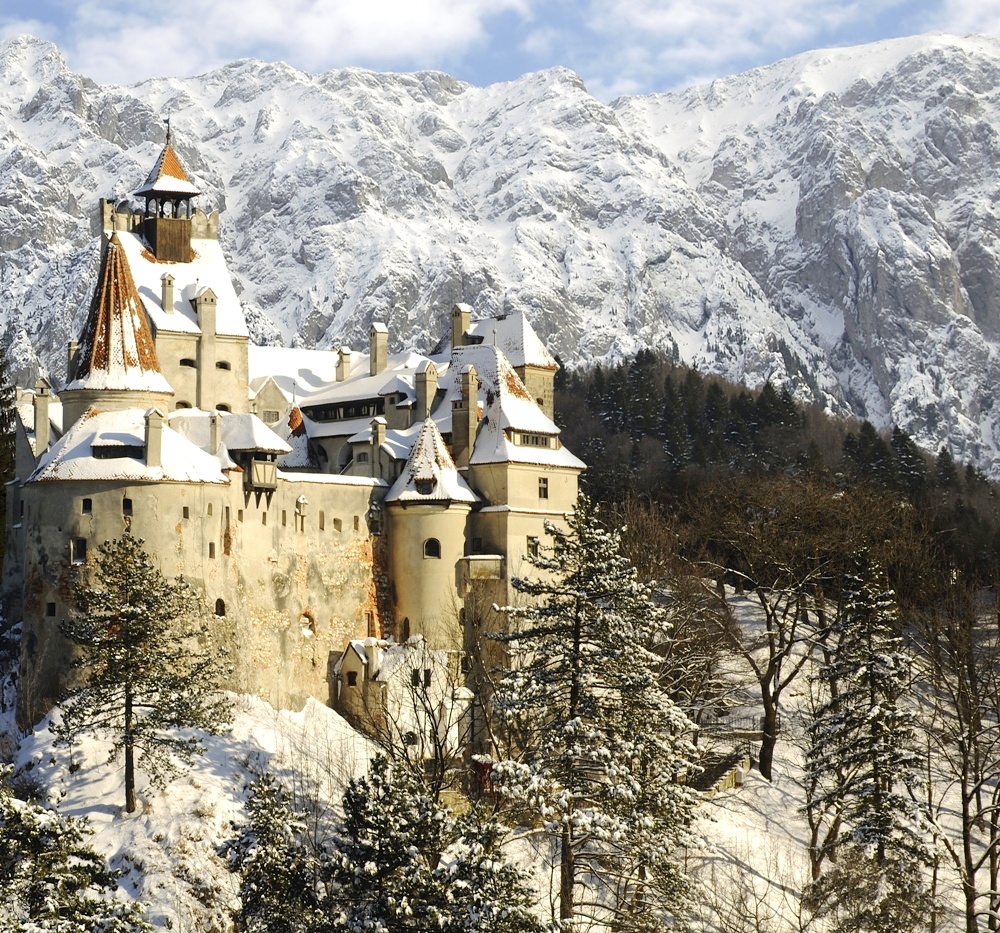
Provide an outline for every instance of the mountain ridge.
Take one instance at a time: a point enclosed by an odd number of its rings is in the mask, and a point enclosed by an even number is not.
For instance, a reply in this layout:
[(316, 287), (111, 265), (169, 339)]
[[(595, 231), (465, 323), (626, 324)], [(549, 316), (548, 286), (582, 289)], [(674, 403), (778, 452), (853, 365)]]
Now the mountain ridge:
[(56, 46), (26, 37), (0, 43), (0, 303), (14, 364), (29, 376), (39, 363), (59, 382), (67, 343), (80, 329), (97, 260), (96, 199), (125, 197), (140, 184), (161, 146), (169, 114), (175, 148), (204, 195), (198, 204), (221, 209), (220, 234), (256, 340), (306, 346), (364, 346), (370, 321), (385, 320), (393, 346), (430, 348), (454, 303), (465, 300), (482, 316), (523, 309), (546, 342), (569, 364), (617, 360), (647, 346), (753, 387), (769, 381), (833, 412), (867, 418), (882, 430), (896, 424), (932, 451), (943, 445), (1000, 477), (1000, 411), (994, 410), (992, 386), (1000, 375), (1000, 222), (994, 208), (1000, 140), (1000, 40), (933, 35), (803, 55), (685, 91), (598, 102), (574, 73), (560, 67), (480, 89), (437, 71), (390, 75), (350, 68), (313, 76), (283, 64), (243, 59), (194, 78), (149, 79), (128, 87), (98, 85), (70, 72)]

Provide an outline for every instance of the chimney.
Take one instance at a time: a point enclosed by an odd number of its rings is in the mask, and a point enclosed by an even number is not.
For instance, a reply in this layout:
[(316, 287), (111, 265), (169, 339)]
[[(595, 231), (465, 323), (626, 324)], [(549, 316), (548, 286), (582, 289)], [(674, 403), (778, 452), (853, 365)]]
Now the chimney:
[(387, 340), (388, 334), (386, 324), (378, 322), (373, 322), (370, 329), (370, 375), (374, 376), (385, 370), (387, 366)]
[(471, 324), (471, 308), (466, 304), (456, 304), (452, 310), (451, 324), (452, 328), (451, 343), (452, 349), (465, 345), (465, 336), (469, 329)]
[(351, 351), (349, 347), (345, 346), (339, 349), (338, 354), (338, 360), (336, 370), (336, 382), (342, 382), (349, 377), (350, 371), (350, 359)]
[(457, 467), (467, 467), (478, 426), (478, 379), (475, 367), (468, 365), (461, 370), (461, 396), (452, 402), (452, 449), (453, 459)]
[(67, 374), (66, 379), (67, 383), (71, 382), (75, 377), (75, 371), (79, 348), (78, 342), (74, 340), (70, 340), (67, 346)]
[(372, 446), (371, 459), (371, 474), (373, 478), (379, 478), (380, 474), (380, 453), (382, 445), (385, 443), (387, 422), (384, 417), (379, 416), (371, 420), (371, 429), (372, 435), (371, 442)]
[(379, 651), (378, 640), (373, 637), (369, 637), (364, 640), (365, 651), (367, 662), (367, 680), (375, 680), (379, 672)]
[(174, 277), (169, 273), (165, 273), (161, 278), (161, 305), (164, 312), (170, 314), (174, 313)]
[(216, 410), (211, 412), (210, 417), (209, 453), (214, 455), (218, 452), (221, 441), (221, 423), (222, 417), (219, 412)]
[(144, 414), (145, 428), (145, 461), (147, 467), (160, 467), (162, 463), (162, 428), (165, 415), (156, 408), (150, 408)]
[(197, 294), (195, 300), (195, 308), (202, 335), (216, 335), (216, 317), (217, 297), (211, 288), (206, 287)]
[(34, 413), (35, 446), (36, 456), (41, 456), (47, 449), (49, 445), (50, 435), (49, 406), (50, 399), (49, 387), (40, 379), (36, 384), (33, 403)]
[(413, 418), (417, 421), (425, 421), (430, 415), (438, 383), (436, 366), (430, 361), (426, 361), (415, 375), (416, 404)]

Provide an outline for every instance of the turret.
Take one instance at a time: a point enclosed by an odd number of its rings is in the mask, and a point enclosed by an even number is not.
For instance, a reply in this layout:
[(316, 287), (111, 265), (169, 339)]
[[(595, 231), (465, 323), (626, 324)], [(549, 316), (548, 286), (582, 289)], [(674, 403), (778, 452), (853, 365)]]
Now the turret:
[(461, 395), (452, 402), (452, 453), (455, 464), (459, 468), (468, 466), (478, 424), (478, 376), (474, 367), (470, 364), (463, 368), (460, 375)]
[(142, 187), (134, 195), (146, 199), (142, 231), (157, 261), (187, 262), (191, 260), (192, 211), (191, 199), (201, 193), (190, 181), (171, 145), (169, 124), (164, 149)]

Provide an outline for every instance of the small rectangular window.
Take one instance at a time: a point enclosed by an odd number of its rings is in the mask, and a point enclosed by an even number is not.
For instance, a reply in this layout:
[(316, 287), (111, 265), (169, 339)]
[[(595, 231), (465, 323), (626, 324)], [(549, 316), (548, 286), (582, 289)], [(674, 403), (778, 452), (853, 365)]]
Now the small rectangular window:
[(424, 669), (424, 674), (423, 681), (425, 689), (431, 687), (431, 669)]
[(73, 564), (82, 564), (86, 562), (87, 554), (87, 538), (73, 538), (71, 544), (71, 560)]
[(184, 506), (182, 510), (182, 515), (185, 520), (189, 519), (190, 515), (190, 510), (188, 506)]
[(122, 509), (124, 516), (133, 516), (133, 502), (131, 498), (123, 498)]
[(353, 521), (353, 527), (355, 531), (358, 531), (360, 526), (360, 517), (355, 514)]
[(347, 687), (356, 687), (357, 683), (358, 671), (348, 671), (347, 674)]
[(46, 602), (46, 608), (45, 613), (46, 617), (55, 617), (56, 613), (56, 602)]
[(266, 510), (261, 514), (262, 525), (265, 526), (267, 525), (267, 514)]
[(411, 685), (414, 687), (420, 687), (420, 671), (417, 669), (413, 669), (411, 672)]
[(359, 463), (367, 463), (369, 458), (367, 452), (359, 452), (357, 459)]
[(275, 423), (279, 420), (280, 414), (277, 410), (267, 410), (265, 409), (263, 413), (263, 420), (266, 424), (271, 425)]
[(527, 544), (526, 551), (529, 556), (534, 558), (539, 556), (539, 539), (535, 536), (527, 536)]
[(483, 542), (481, 537), (474, 537), (472, 541), (472, 553), (477, 554), (482, 553), (483, 549)]
[(82, 514), (92, 514), (92, 498), (84, 498), (82, 501)]
[(210, 542), (208, 546), (208, 556), (210, 559), (214, 559), (216, 555), (216, 548), (214, 542)]
[(538, 482), (538, 497), (541, 499), (547, 499), (549, 495), (548, 477), (539, 477)]
[(287, 522), (287, 515), (286, 510), (281, 510), (281, 523), (282, 527), (285, 527)]
[(213, 513), (213, 505), (214, 504), (210, 503), (207, 506), (207, 515), (212, 517)]
[(239, 509), (237, 513), (237, 521), (241, 523), (244, 521), (244, 513), (243, 509)]
[(337, 533), (342, 531), (342, 520), (339, 518), (334, 518), (334, 529)]
[(19, 515), (22, 519), (25, 514), (25, 503), (22, 499), (19, 503)]
[(367, 609), (364, 613), (365, 628), (368, 637), (375, 637), (374, 613)]
[(321, 510), (318, 515), (318, 520), (319, 530), (325, 530), (325, 513)]
[(231, 510), (229, 506), (224, 507), (224, 516), (225, 524), (228, 526), (230, 522)]

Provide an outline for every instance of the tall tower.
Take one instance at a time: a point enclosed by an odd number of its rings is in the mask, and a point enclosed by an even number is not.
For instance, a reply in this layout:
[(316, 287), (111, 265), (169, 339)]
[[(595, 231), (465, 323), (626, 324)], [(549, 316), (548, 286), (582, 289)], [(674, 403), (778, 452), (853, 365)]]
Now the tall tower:
[(191, 199), (201, 193), (190, 181), (171, 145), (171, 136), (168, 122), (167, 140), (160, 156), (142, 187), (135, 192), (136, 196), (144, 198), (146, 203), (142, 231), (157, 261), (189, 262), (191, 258)]

